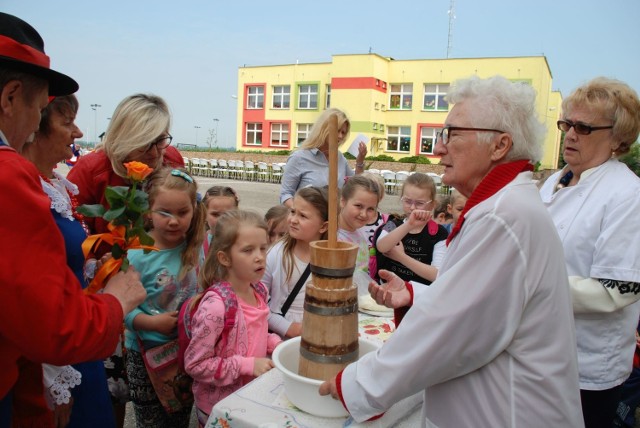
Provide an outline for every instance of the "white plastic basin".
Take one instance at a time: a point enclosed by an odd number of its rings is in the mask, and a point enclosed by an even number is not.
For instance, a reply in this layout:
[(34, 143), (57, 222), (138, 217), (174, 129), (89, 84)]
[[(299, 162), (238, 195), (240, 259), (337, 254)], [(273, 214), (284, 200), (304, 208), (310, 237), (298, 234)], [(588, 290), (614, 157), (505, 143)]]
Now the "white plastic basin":
[[(323, 417), (343, 417), (348, 415), (341, 402), (333, 399), (330, 395), (320, 397), (318, 390), (323, 381), (309, 378), (298, 375), (300, 340), (300, 336), (286, 341), (276, 347), (272, 357), (275, 365), (283, 374), (284, 386), (286, 396), (295, 406), (304, 411), (313, 415)], [(381, 345), (365, 339), (359, 338), (359, 358), (367, 353), (377, 350)]]

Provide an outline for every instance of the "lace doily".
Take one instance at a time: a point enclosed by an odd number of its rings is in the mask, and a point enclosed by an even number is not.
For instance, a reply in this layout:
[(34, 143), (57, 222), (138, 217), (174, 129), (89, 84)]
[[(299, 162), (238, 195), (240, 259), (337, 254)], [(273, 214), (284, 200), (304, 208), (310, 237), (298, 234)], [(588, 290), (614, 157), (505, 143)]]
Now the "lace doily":
[(51, 200), (51, 208), (68, 220), (74, 221), (74, 220), (71, 202), (66, 190), (67, 188), (71, 194), (76, 195), (80, 192), (79, 191), (77, 186), (55, 171), (53, 171), (55, 178), (50, 184), (41, 178), (41, 183), (44, 191)]
[(65, 404), (69, 403), (71, 396), (70, 390), (81, 383), (82, 374), (71, 366), (55, 366), (44, 364), (43, 369), (45, 390), (46, 392), (45, 397), (50, 409), (57, 405)]

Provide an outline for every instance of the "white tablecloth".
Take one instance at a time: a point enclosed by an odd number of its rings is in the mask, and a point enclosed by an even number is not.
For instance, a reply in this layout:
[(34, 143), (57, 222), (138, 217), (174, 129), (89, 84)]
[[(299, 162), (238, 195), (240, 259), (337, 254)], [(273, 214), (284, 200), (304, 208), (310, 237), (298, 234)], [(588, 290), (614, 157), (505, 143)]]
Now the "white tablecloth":
[(221, 401), (215, 405), (205, 428), (294, 428), (306, 428), (369, 427), (373, 428), (400, 427), (412, 428), (420, 425), (422, 394), (421, 392), (398, 403), (388, 410), (382, 418), (374, 421), (359, 424), (349, 418), (322, 418), (311, 415), (298, 409), (290, 403), (285, 394), (281, 372), (277, 369), (273, 369), (268, 372)]
[[(420, 425), (420, 419), (422, 399), (422, 392), (402, 400), (387, 411), (383, 417), (377, 420), (360, 424), (347, 417), (339, 418), (323, 418), (311, 415), (296, 408), (285, 396), (282, 374), (278, 369), (274, 368), (219, 402), (215, 405), (206, 424), (206, 428), (322, 428), (359, 427), (380, 428), (393, 427), (412, 428)], [(359, 314), (359, 334), (370, 340), (383, 342), (393, 330), (393, 322), (389, 319)]]

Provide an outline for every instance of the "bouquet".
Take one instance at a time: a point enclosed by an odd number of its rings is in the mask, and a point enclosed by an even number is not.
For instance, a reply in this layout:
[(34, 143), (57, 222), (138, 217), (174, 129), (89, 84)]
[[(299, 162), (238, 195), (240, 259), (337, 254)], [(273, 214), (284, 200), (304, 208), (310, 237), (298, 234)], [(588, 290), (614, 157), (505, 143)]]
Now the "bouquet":
[(128, 249), (142, 249), (146, 252), (158, 249), (153, 247), (154, 241), (152, 237), (148, 235), (144, 228), (144, 217), (149, 211), (148, 195), (137, 187), (153, 170), (144, 163), (134, 161), (123, 164), (127, 170), (127, 179), (131, 182), (131, 186), (108, 186), (105, 191), (105, 196), (109, 205), (108, 209), (100, 204), (78, 206), (78, 212), (85, 216), (92, 217), (100, 217), (107, 221), (109, 232), (100, 234), (91, 235), (81, 244), (86, 260), (95, 254), (97, 248), (104, 243), (111, 245), (111, 257), (103, 263), (84, 292), (91, 295), (104, 287), (110, 278), (119, 271), (126, 271), (130, 265), (127, 256)]

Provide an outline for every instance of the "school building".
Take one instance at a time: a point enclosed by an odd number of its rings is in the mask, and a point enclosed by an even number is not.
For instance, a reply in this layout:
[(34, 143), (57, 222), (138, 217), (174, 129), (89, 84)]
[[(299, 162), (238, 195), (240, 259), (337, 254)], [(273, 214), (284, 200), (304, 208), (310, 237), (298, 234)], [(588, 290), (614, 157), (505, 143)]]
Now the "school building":
[(513, 81), (522, 81), (531, 85), (537, 92), (537, 108), (540, 120), (544, 121), (548, 129), (541, 169), (553, 169), (557, 167), (561, 133), (556, 127), (562, 100), (561, 93), (552, 89), (552, 76), (545, 56), (500, 58), (397, 60), (372, 54), (334, 55), (331, 62), (319, 63), (240, 67), (238, 73), (237, 150), (290, 150), (295, 148), (307, 137), (312, 125), (323, 109), (334, 107), (345, 111), (351, 122), (351, 134), (340, 150), (347, 151), (350, 142), (360, 133), (369, 138), (369, 155), (388, 155), (396, 159), (414, 155), (426, 156), (436, 165), (440, 160), (433, 153), (437, 131), (442, 128), (449, 109), (445, 96), (452, 81), (472, 75), (487, 77), (499, 74)]

